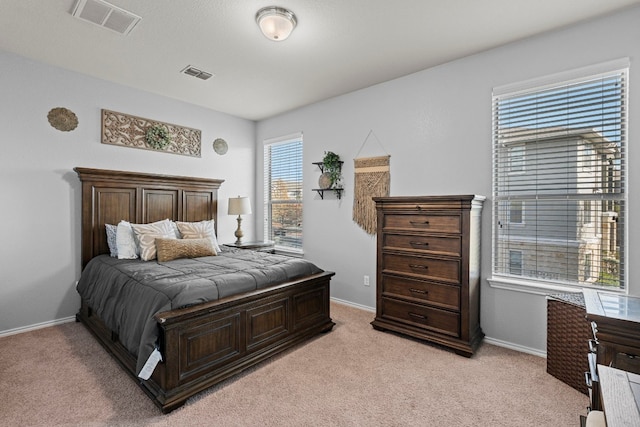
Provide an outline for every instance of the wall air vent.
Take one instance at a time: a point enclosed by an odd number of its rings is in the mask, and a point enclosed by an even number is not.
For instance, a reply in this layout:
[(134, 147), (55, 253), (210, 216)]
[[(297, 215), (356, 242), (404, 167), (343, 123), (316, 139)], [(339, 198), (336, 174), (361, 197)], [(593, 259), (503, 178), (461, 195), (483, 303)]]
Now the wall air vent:
[(204, 80), (206, 80), (214, 76), (212, 73), (209, 73), (198, 69), (190, 65), (180, 71), (183, 73), (187, 75), (191, 76)]
[(134, 14), (102, 0), (78, 0), (72, 14), (75, 17), (84, 20), (125, 35), (129, 34), (142, 18)]

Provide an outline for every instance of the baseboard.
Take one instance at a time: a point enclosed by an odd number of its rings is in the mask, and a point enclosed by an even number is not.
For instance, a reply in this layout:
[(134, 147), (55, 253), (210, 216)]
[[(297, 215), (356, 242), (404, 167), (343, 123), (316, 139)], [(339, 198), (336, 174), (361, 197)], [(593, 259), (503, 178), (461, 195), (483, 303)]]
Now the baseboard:
[(348, 301), (332, 297), (330, 299), (331, 301), (339, 304), (344, 305), (363, 310), (370, 312), (375, 312), (376, 310), (375, 308), (362, 305), (358, 304)]
[[(546, 358), (547, 356), (546, 352), (536, 349), (520, 345), (513, 343), (500, 340), (488, 337), (484, 337), (484, 342), (489, 344), (507, 348), (512, 350), (529, 354), (540, 357)], [(376, 309), (375, 308), (366, 306), (337, 298), (331, 297), (330, 299), (331, 301), (339, 304), (348, 306), (362, 310), (375, 313)]]
[(529, 354), (540, 357), (547, 358), (547, 352), (536, 349), (496, 339), (488, 337), (484, 337), (484, 342), (494, 345)]
[[(69, 317), (40, 323), (8, 330), (0, 332), (0, 338), (3, 337), (22, 333), (71, 322), (76, 321), (75, 316), (71, 316)], [(547, 356), (546, 352), (512, 343), (488, 337), (484, 337), (484, 342), (494, 345), (545, 358)], [(336, 298), (332, 297), (329, 299), (333, 302), (369, 312), (376, 312), (375, 308)]]
[(0, 331), (0, 338), (7, 336), (14, 335), (22, 333), (45, 328), (75, 321), (76, 320), (75, 316), (71, 316), (65, 318), (44, 322), (27, 326), (12, 329), (4, 331)]

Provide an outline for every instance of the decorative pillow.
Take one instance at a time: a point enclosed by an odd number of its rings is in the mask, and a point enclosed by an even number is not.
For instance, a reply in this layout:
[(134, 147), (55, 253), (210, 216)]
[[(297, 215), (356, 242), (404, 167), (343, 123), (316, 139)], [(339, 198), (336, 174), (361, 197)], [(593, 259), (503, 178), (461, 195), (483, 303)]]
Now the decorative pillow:
[(181, 258), (193, 258), (207, 256), (215, 256), (217, 254), (209, 238), (195, 239), (172, 239), (156, 238), (155, 243), (157, 251), (157, 258), (159, 262), (164, 262)]
[(160, 221), (148, 224), (131, 224), (138, 242), (140, 250), (140, 258), (145, 261), (156, 259), (156, 250), (155, 239), (160, 238), (173, 239), (177, 238), (169, 220)]
[(138, 258), (139, 250), (135, 240), (135, 235), (130, 223), (123, 220), (117, 225), (116, 234), (116, 239), (117, 257), (120, 259), (134, 259)]
[(221, 252), (215, 233), (214, 224), (214, 220), (204, 220), (206, 221), (194, 222), (176, 222), (179, 231), (183, 239), (191, 239), (210, 238), (213, 247), (217, 253)]
[(116, 235), (117, 231), (117, 226), (112, 224), (105, 224), (106, 234), (107, 238), (107, 242), (110, 252), (110, 257), (118, 257), (117, 246), (117, 239)]

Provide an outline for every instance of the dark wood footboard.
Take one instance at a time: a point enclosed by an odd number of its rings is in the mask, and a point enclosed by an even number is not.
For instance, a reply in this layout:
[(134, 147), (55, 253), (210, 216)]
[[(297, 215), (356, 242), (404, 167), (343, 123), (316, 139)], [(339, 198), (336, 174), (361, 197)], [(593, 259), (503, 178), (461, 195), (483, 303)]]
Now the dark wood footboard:
[(303, 279), (193, 307), (157, 314), (160, 339), (160, 348), (163, 358), (148, 381), (142, 381), (135, 375), (136, 360), (119, 341), (117, 334), (109, 330), (84, 301), (76, 318), (83, 323), (134, 378), (141, 387), (165, 413), (177, 408), (193, 395), (281, 352), (324, 332), (331, 330), (334, 325), (330, 317), (329, 298), (329, 285), (333, 272), (324, 272)]

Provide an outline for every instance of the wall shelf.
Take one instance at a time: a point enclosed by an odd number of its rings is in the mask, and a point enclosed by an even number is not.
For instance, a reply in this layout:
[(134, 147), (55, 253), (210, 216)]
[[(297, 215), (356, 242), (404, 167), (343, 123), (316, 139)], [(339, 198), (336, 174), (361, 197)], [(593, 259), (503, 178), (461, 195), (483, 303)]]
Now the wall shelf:
[[(324, 173), (324, 163), (322, 162), (312, 162), (312, 164), (316, 165), (320, 169), (321, 173)], [(341, 161), (340, 160), (340, 165), (341, 165), (345, 162)]]
[[(315, 191), (320, 195), (321, 199), (324, 199), (324, 192), (332, 192), (336, 193), (338, 199), (341, 199), (342, 191), (343, 193), (344, 188), (340, 187), (338, 188), (322, 188), (324, 189), (318, 188), (312, 189), (312, 191)], [(322, 162), (313, 162), (311, 163), (315, 165), (320, 169), (321, 173), (325, 173), (324, 167), (324, 163)], [(341, 161), (340, 162), (340, 170), (342, 166), (342, 164), (345, 162)]]
[(320, 195), (321, 199), (324, 199), (324, 193), (325, 191), (330, 192), (335, 192), (337, 196), (338, 199), (341, 199), (342, 191), (345, 189), (341, 188), (329, 188), (327, 189), (312, 189), (312, 191), (315, 191)]

